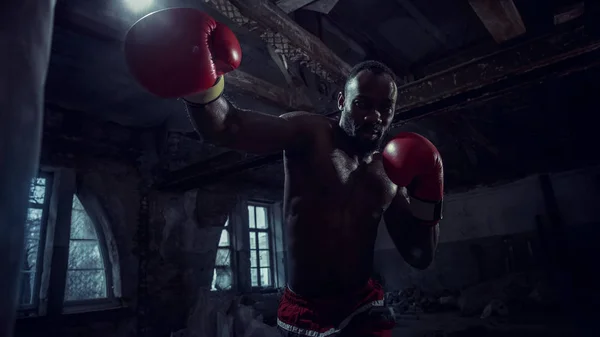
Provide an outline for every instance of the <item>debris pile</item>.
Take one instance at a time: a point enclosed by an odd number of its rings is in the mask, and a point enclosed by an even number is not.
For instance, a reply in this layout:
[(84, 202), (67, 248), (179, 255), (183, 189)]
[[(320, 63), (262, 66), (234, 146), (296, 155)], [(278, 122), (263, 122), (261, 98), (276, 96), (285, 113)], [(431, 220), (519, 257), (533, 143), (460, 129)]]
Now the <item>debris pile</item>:
[(457, 298), (458, 292), (446, 291), (435, 293), (427, 293), (416, 287), (413, 287), (398, 291), (387, 292), (385, 297), (386, 305), (392, 307), (397, 314), (408, 314), (431, 313), (453, 310), (457, 308)]
[(452, 311), (459, 311), (462, 316), (479, 316), (484, 319), (493, 316), (506, 316), (513, 312), (517, 312), (526, 308), (530, 310), (554, 305), (557, 301), (556, 293), (549, 284), (537, 275), (523, 273), (521, 274), (513, 274), (497, 279), (485, 282), (457, 291), (446, 290), (435, 293), (427, 293), (416, 287), (411, 287), (403, 290), (387, 292), (385, 298), (386, 305), (392, 307), (397, 315), (417, 315), (423, 313), (434, 313)]

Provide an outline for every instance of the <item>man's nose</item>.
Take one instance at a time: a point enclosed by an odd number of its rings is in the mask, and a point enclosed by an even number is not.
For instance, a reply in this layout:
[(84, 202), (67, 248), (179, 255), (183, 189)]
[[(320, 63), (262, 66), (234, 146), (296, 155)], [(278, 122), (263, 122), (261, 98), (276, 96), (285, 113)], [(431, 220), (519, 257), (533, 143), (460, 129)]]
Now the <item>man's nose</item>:
[(381, 121), (381, 114), (376, 110), (371, 110), (365, 117), (365, 122), (370, 123), (380, 123)]

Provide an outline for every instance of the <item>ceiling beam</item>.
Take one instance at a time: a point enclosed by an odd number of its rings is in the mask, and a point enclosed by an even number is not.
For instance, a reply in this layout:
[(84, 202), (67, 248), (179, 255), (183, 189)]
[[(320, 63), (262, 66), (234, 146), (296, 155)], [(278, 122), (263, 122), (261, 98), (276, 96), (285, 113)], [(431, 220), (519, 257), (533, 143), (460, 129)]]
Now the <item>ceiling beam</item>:
[(226, 83), (234, 88), (238, 91), (246, 95), (254, 96), (267, 103), (273, 104), (287, 111), (314, 111), (315, 107), (301, 88), (293, 87), (283, 87), (274, 85), (266, 81), (239, 70), (236, 70), (226, 75)]
[(489, 32), (497, 43), (501, 43), (512, 39), (525, 33), (526, 29), (518, 10), (512, 0), (468, 0), (471, 6)]
[(441, 44), (446, 47), (449, 47), (448, 39), (444, 33), (426, 17), (420, 11), (411, 1), (407, 0), (395, 0), (409, 15), (413, 17), (420, 26), (437, 40)]
[(271, 31), (276, 32), (287, 38), (290, 42), (300, 49), (313, 61), (319, 64), (329, 73), (337, 78), (337, 82), (343, 82), (350, 71), (351, 67), (326, 46), (323, 42), (313, 35), (308, 32), (296, 23), (282, 10), (274, 3), (268, 0), (229, 0), (231, 4), (238, 8), (241, 13), (248, 18), (255, 21)]
[(351, 38), (364, 47), (368, 58), (375, 59), (384, 63), (389, 67), (400, 77), (410, 73), (408, 66), (409, 62), (401, 57), (401, 52), (394, 47), (390, 42), (379, 34), (369, 34), (361, 27), (369, 27), (368, 18), (358, 17), (352, 22), (348, 22), (344, 19), (350, 15), (349, 9), (343, 7), (332, 12), (327, 17), (328, 21), (337, 27)]
[(571, 21), (580, 17), (584, 14), (585, 10), (585, 2), (581, 2), (574, 5), (566, 7), (561, 8), (554, 16), (554, 24), (557, 25), (563, 24), (567, 22)]
[(586, 59), (599, 52), (600, 46), (600, 39), (592, 38), (582, 26), (570, 31), (545, 36), (516, 45), (469, 61), (402, 86), (398, 88), (398, 107), (396, 113), (397, 121), (409, 120), (433, 113), (443, 107), (451, 106), (453, 102), (470, 101), (480, 95), (486, 95), (492, 90), (503, 90), (511, 86), (512, 81), (527, 81), (545, 76), (548, 72), (558, 72), (562, 70), (578, 69), (578, 65), (573, 60), (581, 58), (581, 66), (591, 65), (592, 61)]
[[(582, 27), (572, 31), (550, 35), (488, 55), (481, 57), (400, 87), (398, 96), (400, 107), (397, 111), (393, 126), (398, 126), (434, 114), (456, 110), (470, 104), (482, 103), (487, 100), (512, 93), (524, 86), (533, 86), (550, 78), (556, 78), (591, 68), (600, 66), (600, 39), (592, 39)], [(164, 181), (162, 187), (167, 188), (180, 188), (191, 189), (215, 182), (228, 176), (244, 171), (280, 162), (282, 157), (280, 152), (269, 155), (256, 157), (233, 164), (223, 168), (207, 172), (195, 171), (195, 175), (179, 176), (177, 182)]]
[(302, 9), (309, 10), (322, 13), (325, 14), (329, 14), (329, 13), (335, 6), (339, 1), (340, 0), (317, 0), (303, 7)]
[(278, 0), (277, 2), (276, 0), (276, 5), (283, 11), (287, 14), (288, 14), (309, 4), (315, 1), (316, 0)]

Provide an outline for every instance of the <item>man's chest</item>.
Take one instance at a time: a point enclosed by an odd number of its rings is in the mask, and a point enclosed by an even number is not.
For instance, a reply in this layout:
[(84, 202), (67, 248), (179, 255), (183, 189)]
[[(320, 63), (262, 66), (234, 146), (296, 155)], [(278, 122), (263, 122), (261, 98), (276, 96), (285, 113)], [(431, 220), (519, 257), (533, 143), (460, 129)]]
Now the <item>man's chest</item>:
[(351, 157), (341, 150), (334, 149), (327, 153), (323, 153), (317, 165), (321, 167), (316, 170), (317, 178), (326, 193), (337, 198), (339, 200), (349, 202), (353, 204), (361, 204), (366, 206), (386, 208), (390, 203), (396, 192), (396, 187), (386, 176), (381, 160), (377, 157), (368, 161), (361, 161)]

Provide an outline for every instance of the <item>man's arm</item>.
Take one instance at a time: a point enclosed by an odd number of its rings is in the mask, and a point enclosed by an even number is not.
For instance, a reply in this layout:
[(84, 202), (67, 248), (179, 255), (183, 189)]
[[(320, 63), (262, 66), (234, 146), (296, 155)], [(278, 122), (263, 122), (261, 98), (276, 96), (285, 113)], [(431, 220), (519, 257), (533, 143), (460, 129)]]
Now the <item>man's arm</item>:
[(186, 103), (189, 116), (195, 129), (201, 134), (206, 141), (224, 147), (254, 153), (270, 153), (292, 148), (296, 148), (308, 145), (312, 131), (324, 122), (323, 117), (305, 112), (296, 112), (288, 113), (279, 117), (258, 112), (239, 109), (235, 107), (222, 96), (207, 105), (199, 105)]
[(439, 225), (428, 225), (413, 216), (409, 208), (408, 197), (406, 188), (402, 187), (398, 187), (396, 195), (388, 208), (384, 214), (384, 219), (389, 233), (396, 247), (406, 262), (415, 268), (423, 270), (427, 268), (433, 260), (438, 243)]

